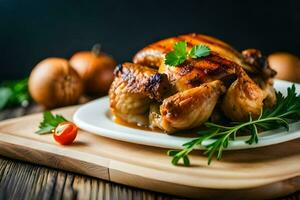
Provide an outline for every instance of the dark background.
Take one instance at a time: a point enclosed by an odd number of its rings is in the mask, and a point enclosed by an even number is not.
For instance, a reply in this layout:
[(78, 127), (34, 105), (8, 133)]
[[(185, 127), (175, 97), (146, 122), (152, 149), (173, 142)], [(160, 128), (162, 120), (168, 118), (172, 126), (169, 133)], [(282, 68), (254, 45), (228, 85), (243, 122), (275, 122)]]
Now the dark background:
[(208, 1), (191, 1), (185, 0), (161, 1), (118, 1), (114, 0), (100, 1), (55, 1), (51, 0), (35, 1), (0, 0), (0, 64), (1, 68), (0, 75), (0, 80), (22, 78), (29, 75), (31, 69), (42, 59), (55, 56), (68, 58), (75, 52), (79, 50), (88, 50), (95, 42), (101, 42), (104, 51), (110, 54), (119, 62), (130, 60), (136, 51), (147, 44), (166, 37), (192, 32), (208, 34), (222, 39), (231, 44), (239, 50), (252, 47), (258, 48), (267, 54), (276, 51), (287, 51), (300, 56), (300, 0), (261, 1), (257, 0), (247, 1)]

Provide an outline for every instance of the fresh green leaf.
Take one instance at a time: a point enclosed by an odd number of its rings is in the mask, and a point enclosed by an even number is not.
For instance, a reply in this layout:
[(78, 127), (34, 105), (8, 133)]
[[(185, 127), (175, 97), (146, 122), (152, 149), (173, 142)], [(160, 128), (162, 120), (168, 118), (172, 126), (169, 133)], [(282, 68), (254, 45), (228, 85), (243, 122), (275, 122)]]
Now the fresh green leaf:
[(54, 115), (49, 111), (45, 111), (43, 114), (43, 120), (40, 124), (39, 126), (39, 130), (35, 132), (38, 134), (44, 134), (51, 133), (60, 123), (68, 121), (62, 116), (60, 115)]
[(187, 46), (187, 43), (183, 41), (179, 41), (181, 42), (176, 42), (173, 47), (173, 51), (169, 52), (166, 56), (166, 58), (165, 63), (171, 66), (174, 66), (182, 64), (186, 59), (187, 58), (187, 54), (186, 50)]
[(285, 98), (280, 92), (276, 92), (277, 102), (275, 106), (271, 109), (267, 109), (263, 110), (260, 116), (256, 119), (252, 118), (251, 113), (249, 116), (249, 121), (245, 122), (232, 122), (232, 124), (228, 126), (217, 124), (210, 122), (206, 122), (205, 125), (207, 129), (205, 130), (198, 131), (199, 137), (195, 138), (188, 142), (182, 145), (185, 147), (181, 150), (173, 150), (169, 151), (169, 156), (173, 157), (172, 162), (176, 166), (182, 159), (185, 166), (189, 164), (188, 154), (196, 148), (197, 146), (202, 145), (203, 147), (203, 142), (209, 139), (214, 139), (213, 142), (205, 146), (205, 150), (204, 154), (208, 156), (208, 163), (209, 165), (215, 156), (219, 160), (221, 159), (223, 150), (227, 148), (231, 141), (235, 140), (236, 135), (242, 132), (249, 132), (250, 134), (249, 139), (244, 142), (250, 145), (259, 142), (259, 131), (263, 131), (275, 129), (281, 127), (285, 127), (288, 132), (289, 126), (288, 121), (300, 121), (300, 95), (297, 95), (295, 85), (293, 85), (287, 89), (287, 95)]
[(181, 64), (188, 58), (195, 58), (193, 59), (204, 57), (209, 55), (211, 50), (210, 49), (208, 46), (204, 45), (197, 45), (193, 46), (190, 52), (188, 54), (187, 49), (187, 42), (183, 41), (178, 41), (180, 42), (176, 42), (173, 46), (173, 51), (170, 52), (166, 55), (165, 60), (165, 64), (169, 65), (170, 66), (176, 66)]
[(47, 126), (43, 126), (45, 127), (41, 128), (37, 131), (35, 133), (40, 135), (44, 134), (51, 133), (56, 127), (49, 125)]
[(208, 46), (204, 45), (194, 45), (189, 54), (189, 57), (194, 58), (194, 59), (204, 57), (209, 55), (211, 50), (210, 49)]
[(178, 41), (180, 42), (176, 42), (173, 47), (173, 51), (178, 55), (185, 55), (185, 57), (187, 53), (186, 50), (187, 46), (187, 42), (183, 41)]
[(173, 52), (171, 52), (167, 54), (166, 57), (165, 63), (168, 65), (173, 66), (179, 65), (183, 63), (185, 61), (186, 57), (182, 56), (178, 56)]

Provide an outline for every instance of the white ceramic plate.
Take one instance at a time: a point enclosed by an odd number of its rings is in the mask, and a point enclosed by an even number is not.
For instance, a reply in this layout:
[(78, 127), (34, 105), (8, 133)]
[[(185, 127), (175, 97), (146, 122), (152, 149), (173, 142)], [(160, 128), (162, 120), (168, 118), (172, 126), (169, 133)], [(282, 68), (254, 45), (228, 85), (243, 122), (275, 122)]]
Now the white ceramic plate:
[[(169, 135), (158, 132), (135, 129), (112, 122), (109, 111), (109, 97), (104, 97), (88, 103), (80, 107), (76, 112), (73, 117), (75, 124), (82, 129), (95, 134), (106, 137), (127, 142), (140, 144), (171, 149), (181, 149), (183, 144), (192, 139), (187, 137), (182, 137)], [(249, 145), (245, 143), (248, 137), (243, 136), (239, 137), (230, 143), (228, 149), (243, 149), (259, 147), (280, 143), (298, 138), (300, 137), (300, 122), (297, 122), (290, 125), (289, 133), (283, 129), (279, 129), (260, 133), (259, 142), (256, 144)], [(275, 80), (275, 86), (276, 90), (280, 91), (286, 96), (286, 88), (292, 85), (291, 82)], [(300, 92), (300, 85), (296, 83), (296, 88), (298, 95)], [(214, 140), (208, 140), (204, 145), (212, 142)]]

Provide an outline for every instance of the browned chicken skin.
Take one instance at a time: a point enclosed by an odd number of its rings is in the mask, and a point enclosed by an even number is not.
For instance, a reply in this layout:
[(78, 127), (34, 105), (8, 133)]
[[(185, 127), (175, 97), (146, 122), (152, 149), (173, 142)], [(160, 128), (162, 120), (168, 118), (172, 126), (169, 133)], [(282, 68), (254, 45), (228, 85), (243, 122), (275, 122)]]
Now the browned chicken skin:
[(154, 101), (158, 102), (162, 101), (163, 97), (168, 91), (169, 87), (169, 83), (166, 75), (157, 73), (157, 71), (153, 69), (143, 66), (135, 64), (129, 63), (125, 63), (117, 66), (115, 70), (115, 78), (112, 84), (109, 92), (110, 102), (110, 106), (112, 114), (128, 122), (132, 123), (136, 123), (140, 125), (148, 125), (148, 115), (150, 103)]
[(210, 82), (214, 80), (220, 80), (234, 77), (236, 73), (236, 67), (240, 67), (233, 62), (223, 58), (213, 52), (212, 54), (208, 56), (201, 59), (191, 59), (187, 60), (182, 64), (177, 67), (170, 67), (164, 64), (160, 65), (159, 72), (162, 73), (167, 74), (170, 81), (172, 85), (174, 85), (176, 91), (182, 91), (199, 86), (204, 83)]
[(218, 80), (216, 80), (208, 83), (205, 83), (200, 86), (185, 90), (185, 91), (176, 93), (176, 94), (169, 97), (164, 100), (159, 109), (159, 113), (151, 113), (154, 111), (150, 110), (150, 116), (156, 114), (152, 117), (150, 117), (150, 123), (152, 127), (158, 127), (168, 132), (173, 132), (177, 130), (187, 129), (196, 127), (208, 120), (212, 113), (220, 95), (225, 92), (225, 88), (222, 82)]
[(262, 110), (264, 97), (263, 90), (259, 88), (259, 87), (242, 69), (238, 73), (238, 78), (230, 86), (227, 91), (225, 95), (221, 106), (223, 111), (226, 116), (235, 121), (245, 121), (249, 119), (249, 115), (251, 112), (252, 117), (255, 118), (259, 116)]
[[(134, 64), (130, 63), (126, 63), (117, 67), (115, 71), (116, 76), (109, 93), (111, 105), (111, 110), (114, 115), (128, 122), (132, 122), (151, 127), (157, 127), (169, 133), (184, 129), (194, 128), (199, 126), (209, 119), (217, 104), (221, 109), (223, 114), (232, 120), (237, 121), (248, 120), (250, 115), (255, 118), (259, 115), (264, 106), (272, 107), (276, 101), (275, 91), (273, 87), (272, 77), (276, 74), (270, 68), (266, 60), (258, 50), (252, 49), (246, 50), (241, 54), (226, 43), (212, 37), (198, 34), (190, 34), (169, 38), (149, 45), (137, 53), (133, 59)], [(198, 59), (189, 59), (180, 65), (175, 67), (171, 67), (165, 64), (164, 60), (167, 53), (171, 51), (174, 44), (179, 41), (186, 41), (190, 50), (195, 45), (203, 44), (208, 46), (211, 50), (210, 56)]]

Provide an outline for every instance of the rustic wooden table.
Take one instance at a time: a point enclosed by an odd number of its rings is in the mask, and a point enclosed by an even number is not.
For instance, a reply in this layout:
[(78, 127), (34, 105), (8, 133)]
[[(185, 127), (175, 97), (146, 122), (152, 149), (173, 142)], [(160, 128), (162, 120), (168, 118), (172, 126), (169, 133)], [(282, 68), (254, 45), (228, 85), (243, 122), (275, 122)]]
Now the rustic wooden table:
[[(149, 200), (154, 199), (181, 199), (167, 195), (139, 189), (113, 183), (99, 179), (50, 168), (25, 162), (3, 157), (0, 156), (0, 199), (80, 199), (138, 199), (145, 199)], [(27, 108), (20, 108), (10, 109), (0, 112), (0, 120), (16, 117), (40, 111), (42, 109), (34, 105)], [(300, 199), (300, 192), (286, 197), (282, 199), (293, 200)]]

